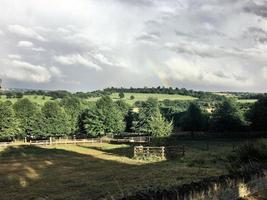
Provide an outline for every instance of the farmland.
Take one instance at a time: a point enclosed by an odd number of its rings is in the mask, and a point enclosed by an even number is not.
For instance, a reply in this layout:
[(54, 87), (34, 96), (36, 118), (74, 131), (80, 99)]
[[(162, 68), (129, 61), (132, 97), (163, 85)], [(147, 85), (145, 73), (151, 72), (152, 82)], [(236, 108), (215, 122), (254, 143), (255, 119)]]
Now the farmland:
[[(46, 96), (34, 95), (24, 95), (24, 98), (27, 98), (31, 101), (38, 104), (38, 105), (42, 105), (47, 101), (51, 100), (51, 97)], [(2, 101), (6, 101), (8, 100), (12, 102), (13, 103), (14, 103), (19, 99), (17, 98), (5, 98), (7, 97), (3, 95), (2, 97), (1, 95), (0, 102)]]
[[(124, 93), (125, 97), (121, 99), (124, 100), (127, 102), (127, 103), (132, 104), (137, 101), (145, 101), (150, 97), (158, 99), (160, 101), (167, 100), (165, 99), (172, 100), (190, 101), (198, 99), (190, 96), (185, 95), (169, 94), (163, 94), (145, 93)], [(109, 96), (115, 101), (120, 99), (119, 97), (119, 93), (113, 93)], [(100, 98), (89, 98), (89, 101), (95, 101)], [(130, 97), (132, 96), (135, 98), (131, 100)]]
[(210, 143), (210, 150), (205, 149), (207, 141), (203, 140), (186, 140), (184, 141), (176, 141), (178, 145), (184, 144), (186, 148), (186, 152), (185, 156), (171, 161), (161, 160), (156, 160), (146, 161), (133, 159), (133, 146), (127, 145), (100, 144), (80, 145), (61, 145), (44, 148), (31, 146), (8, 147), (0, 149), (0, 186), (4, 193), (0, 193), (0, 200), (27, 199), (96, 199), (105, 198), (109, 199), (119, 197), (139, 189), (143, 189), (146, 187), (166, 187), (173, 184), (177, 185), (191, 182), (206, 177), (218, 175), (226, 173), (226, 157), (232, 150), (232, 146), (242, 143), (242, 141), (215, 140)]

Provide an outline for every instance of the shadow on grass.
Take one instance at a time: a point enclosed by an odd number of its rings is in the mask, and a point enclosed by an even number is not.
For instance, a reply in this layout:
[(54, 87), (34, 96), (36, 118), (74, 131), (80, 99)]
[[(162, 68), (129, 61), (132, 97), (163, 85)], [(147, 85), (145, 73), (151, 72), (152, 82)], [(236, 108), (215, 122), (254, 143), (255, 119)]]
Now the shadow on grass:
[(91, 149), (101, 151), (106, 153), (106, 154), (118, 156), (124, 157), (133, 158), (134, 154), (133, 155), (134, 148), (135, 147), (131, 145), (122, 147), (120, 146), (117, 148), (106, 148), (93, 146), (77, 145), (83, 148)]
[(117, 148), (105, 148), (85, 146), (68, 146), (67, 150), (55, 148), (42, 148), (34, 146), (21, 146), (17, 147), (9, 147), (0, 152), (0, 186), (1, 190), (0, 195), (0, 200), (35, 199), (49, 200), (51, 199), (64, 200), (80, 200), (109, 199), (121, 197), (129, 192), (134, 192), (138, 190), (146, 188), (165, 187), (169, 184), (180, 184), (201, 178), (222, 173), (218, 168), (212, 168), (187, 167), (185, 164), (174, 161), (164, 161), (153, 163), (138, 163), (132, 160), (126, 159), (132, 164), (115, 160), (108, 160), (112, 158), (103, 159), (98, 157), (97, 152), (89, 152), (86, 154), (75, 152), (77, 149), (81, 152), (87, 153), (83, 150), (90, 149), (104, 152), (109, 155), (132, 158), (133, 150), (133, 146), (120, 146)]
[[(165, 171), (159, 172), (165, 167), (161, 165), (167, 162), (151, 163), (144, 165), (122, 163), (118, 161), (108, 160), (101, 159), (94, 155), (83, 154), (75, 152), (71, 150), (44, 148), (33, 146), (20, 146), (18, 147), (9, 147), (3, 150), (0, 154), (0, 186), (1, 190), (0, 195), (1, 200), (34, 199), (59, 199), (74, 199), (81, 200), (86, 199), (91, 200), (104, 198), (109, 199), (121, 197), (130, 191), (134, 191), (145, 186), (151, 187), (159, 181), (153, 182), (156, 173), (165, 180)], [(130, 148), (122, 148), (105, 150), (107, 153), (131, 157), (130, 153)]]

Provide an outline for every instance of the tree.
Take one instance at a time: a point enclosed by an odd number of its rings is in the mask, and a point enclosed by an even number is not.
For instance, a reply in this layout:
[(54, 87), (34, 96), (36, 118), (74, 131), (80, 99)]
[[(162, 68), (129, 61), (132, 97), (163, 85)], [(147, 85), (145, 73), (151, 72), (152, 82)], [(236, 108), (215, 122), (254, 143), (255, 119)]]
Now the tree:
[(33, 128), (33, 124), (35, 120), (36, 115), (38, 111), (38, 110), (37, 106), (28, 99), (26, 98), (22, 99), (21, 99), (16, 102), (13, 107), (17, 118), (19, 122), (20, 132), (21, 130), (21, 136), (25, 137), (26, 135), (30, 135)]
[(121, 99), (125, 97), (124, 93), (122, 92), (119, 93), (119, 98)]
[(18, 99), (23, 98), (23, 93), (19, 92), (17, 92), (16, 94), (15, 92), (15, 97), (18, 98)]
[(130, 97), (130, 100), (134, 100), (135, 98), (132, 94)]
[(266, 131), (267, 129), (267, 96), (259, 99), (252, 107), (248, 114), (248, 117), (251, 122), (251, 126), (253, 130), (262, 131)]
[(192, 133), (192, 134), (196, 131), (200, 131), (204, 129), (206, 119), (203, 113), (198, 105), (194, 103), (191, 103), (188, 108), (184, 115), (182, 116), (181, 121), (181, 126), (183, 130), (187, 131), (191, 131)]
[(165, 137), (170, 135), (173, 129), (173, 125), (172, 122), (170, 122), (166, 121), (162, 115), (159, 110), (158, 110), (154, 116), (152, 116), (148, 123), (149, 125), (149, 131), (152, 136), (157, 138), (158, 137)]
[(18, 123), (16, 119), (14, 111), (11, 104), (8, 102), (0, 102), (0, 139), (3, 140), (10, 140), (14, 139), (18, 130)]
[(64, 109), (69, 116), (71, 129), (71, 133), (75, 133), (77, 131), (78, 125), (78, 117), (81, 113), (82, 109), (82, 105), (80, 99), (79, 99), (75, 97), (71, 97), (67, 96), (69, 97), (65, 97), (61, 100), (60, 104)]
[(144, 102), (140, 102), (140, 105), (138, 105), (139, 110), (137, 122), (135, 126), (135, 127), (132, 128), (136, 131), (145, 133), (149, 133), (149, 122), (152, 116), (153, 117), (157, 113), (159, 108), (157, 99), (153, 98), (148, 98), (148, 100)]
[(105, 134), (105, 127), (104, 123), (103, 123), (105, 119), (104, 120), (103, 112), (102, 114), (101, 110), (95, 109), (93, 110), (86, 110), (86, 112), (83, 121), (83, 128), (86, 133), (86, 135), (92, 137), (96, 137), (101, 136)]
[(114, 103), (110, 97), (108, 96), (104, 96), (96, 102), (96, 107), (102, 111), (99, 111), (103, 114), (104, 118), (103, 122), (105, 127), (105, 133), (117, 133), (122, 132), (125, 128), (124, 116), (123, 114)]
[(13, 97), (13, 94), (11, 92), (7, 92), (6, 94), (6, 98), (9, 99)]
[(232, 99), (226, 99), (221, 103), (217, 105), (213, 113), (212, 114), (212, 129), (216, 131), (223, 131), (221, 132), (228, 131), (238, 131), (243, 129), (245, 125), (245, 122), (243, 114), (238, 107), (236, 103), (237, 102)]
[(125, 117), (130, 107), (124, 100), (119, 100), (113, 103), (115, 103), (115, 106), (117, 106), (117, 110), (118, 109), (122, 112)]
[(41, 114), (40, 119), (43, 120), (43, 126), (44, 124), (43, 130), (44, 136), (49, 137), (59, 137), (69, 135), (71, 131), (71, 126), (69, 122), (70, 122), (69, 115), (67, 115), (63, 108), (62, 109), (57, 101), (49, 101), (44, 104), (44, 105), (41, 110)]
[(125, 128), (124, 115), (122, 112), (109, 96), (103, 96), (103, 97), (99, 99), (96, 103), (96, 104), (95, 108), (92, 108), (84, 113), (80, 119), (80, 129), (84, 130), (85, 131), (87, 135), (95, 136), (99, 136), (108, 133), (118, 133), (122, 132)]

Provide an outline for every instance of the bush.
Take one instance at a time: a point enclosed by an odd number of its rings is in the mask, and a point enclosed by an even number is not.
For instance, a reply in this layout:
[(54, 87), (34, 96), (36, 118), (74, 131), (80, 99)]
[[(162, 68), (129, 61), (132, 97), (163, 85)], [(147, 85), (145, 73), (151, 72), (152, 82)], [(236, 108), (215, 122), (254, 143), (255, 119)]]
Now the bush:
[(228, 159), (230, 163), (230, 165), (228, 170), (232, 172), (234, 171), (243, 170), (248, 169), (246, 168), (256, 167), (267, 160), (267, 141), (265, 140), (258, 140), (257, 142), (245, 144), (241, 146), (232, 154), (228, 156)]

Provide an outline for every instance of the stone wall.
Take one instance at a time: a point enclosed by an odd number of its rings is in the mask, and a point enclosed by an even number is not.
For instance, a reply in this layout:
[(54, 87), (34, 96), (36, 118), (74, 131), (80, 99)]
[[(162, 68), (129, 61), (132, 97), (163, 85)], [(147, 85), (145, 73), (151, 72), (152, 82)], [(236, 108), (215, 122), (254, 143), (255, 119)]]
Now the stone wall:
[(166, 189), (161, 189), (153, 191), (141, 191), (135, 193), (137, 194), (130, 196), (126, 196), (120, 200), (227, 200), (236, 199), (240, 197), (244, 197), (251, 194), (267, 189), (267, 178), (262, 170), (256, 169), (245, 172), (241, 172), (234, 174), (208, 178), (202, 180), (198, 182), (193, 182), (190, 184), (186, 184), (181, 186), (173, 187)]

